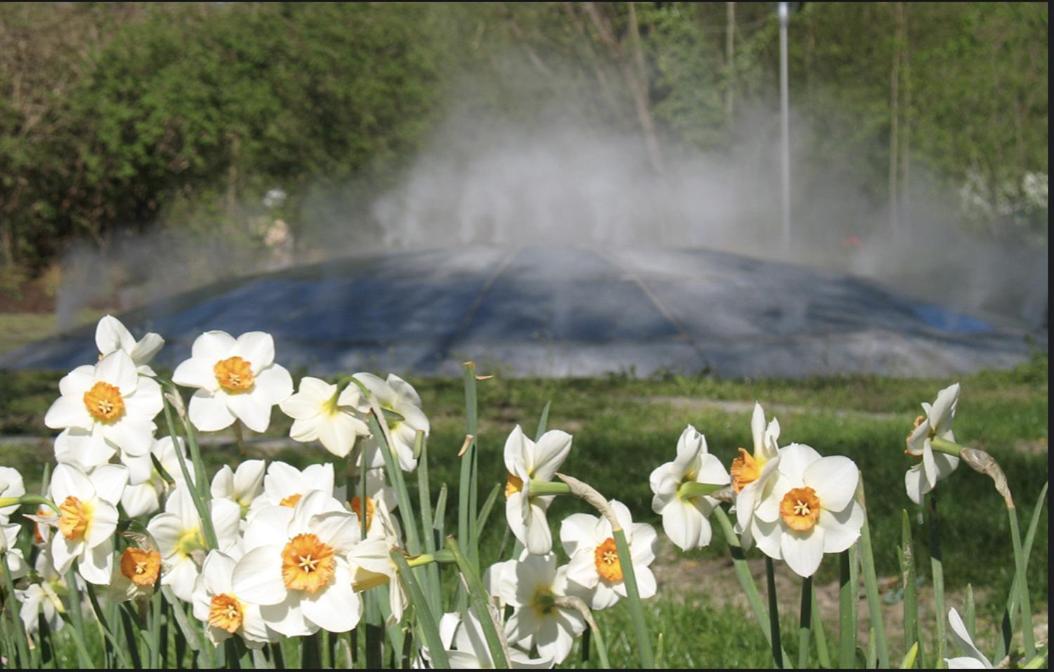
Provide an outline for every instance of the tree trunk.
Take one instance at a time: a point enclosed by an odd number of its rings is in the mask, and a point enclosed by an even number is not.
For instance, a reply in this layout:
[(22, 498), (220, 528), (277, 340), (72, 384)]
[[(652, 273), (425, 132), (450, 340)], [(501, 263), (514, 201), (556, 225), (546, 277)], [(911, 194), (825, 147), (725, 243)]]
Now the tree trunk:
[(663, 163), (650, 106), (647, 75), (645, 70), (638, 24), (634, 2), (629, 2), (629, 31), (634, 63), (636, 70), (635, 76), (630, 73), (629, 63), (624, 65), (627, 75), (627, 79), (633, 93), (638, 116), (644, 135), (646, 146), (653, 169), (659, 173), (663, 173)]
[(892, 235), (898, 235), (899, 225), (898, 212), (899, 208), (898, 187), (899, 116), (900, 112), (898, 94), (903, 38), (903, 2), (898, 2), (893, 5), (895, 24), (895, 31), (893, 43), (893, 55), (890, 79), (890, 126), (889, 189), (889, 207), (890, 227)]
[(734, 114), (734, 102), (736, 79), (736, 69), (734, 47), (735, 19), (735, 2), (726, 2), (726, 63), (727, 75), (726, 98), (725, 103), (727, 124), (731, 127)]
[(907, 28), (907, 8), (902, 2), (902, 22), (903, 52), (902, 75), (904, 92), (902, 109), (903, 113), (901, 163), (901, 209), (899, 222), (904, 230), (910, 232), (911, 228), (910, 203), (911, 184), (910, 179), (910, 163), (911, 103), (910, 50)]

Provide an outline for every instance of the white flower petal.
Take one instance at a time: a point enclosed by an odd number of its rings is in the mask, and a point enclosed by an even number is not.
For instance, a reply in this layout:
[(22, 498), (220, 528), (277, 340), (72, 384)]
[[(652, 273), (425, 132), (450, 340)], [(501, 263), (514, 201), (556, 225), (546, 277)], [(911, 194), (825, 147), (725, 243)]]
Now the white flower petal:
[(288, 592), (282, 578), (282, 545), (261, 546), (247, 552), (237, 563), (232, 574), (231, 585), (236, 594), (247, 601), (260, 605), (276, 605), (286, 600)]
[(238, 338), (230, 356), (238, 356), (250, 363), (254, 375), (273, 363), (275, 356), (275, 350), (273, 337), (269, 333), (258, 331), (242, 333)]
[(808, 466), (803, 475), (803, 483), (814, 490), (823, 508), (833, 511), (843, 511), (852, 500), (856, 492), (859, 481), (859, 470), (852, 460), (843, 456), (828, 456), (819, 459)]
[(86, 429), (90, 428), (94, 422), (83, 401), (62, 395), (52, 403), (45, 415), (44, 422), (48, 428), (55, 429), (75, 428)]
[(351, 589), (351, 576), (346, 563), (338, 558), (333, 584), (313, 595), (304, 595), (301, 601), (301, 608), (306, 619), (328, 632), (347, 632), (356, 626), (360, 619), (361, 607), (359, 596)]
[[(709, 525), (702, 514), (697, 508), (678, 499), (673, 499), (662, 513), (662, 522), (664, 531), (674, 544), (684, 551), (703, 546), (709, 543), (710, 531)], [(702, 532), (704, 525), (706, 529), (706, 542), (702, 541)]]
[(782, 532), (780, 547), (784, 560), (795, 573), (804, 578), (811, 576), (815, 573), (821, 563), (824, 551), (824, 528), (817, 526), (807, 533), (803, 534), (787, 531)]
[(198, 390), (192, 397), (189, 404), (188, 412), (189, 418), (196, 428), (201, 431), (218, 431), (230, 426), (236, 420), (235, 416), (228, 407), (225, 394), (219, 392), (212, 394), (204, 390)]
[(572, 445), (572, 436), (560, 430), (551, 430), (544, 433), (536, 443), (528, 461), (527, 467), (533, 478), (545, 481), (551, 480), (570, 452)]
[(797, 482), (801, 482), (806, 468), (814, 462), (820, 459), (820, 455), (811, 447), (804, 444), (793, 443), (781, 449), (780, 454), (779, 472), (791, 480)]
[(179, 386), (200, 388), (212, 392), (217, 390), (219, 386), (214, 367), (219, 360), (200, 358), (195, 357), (184, 361), (178, 365), (173, 374), (172, 381)]
[(862, 507), (854, 500), (845, 510), (835, 513), (822, 508), (818, 524), (824, 531), (824, 553), (839, 553), (846, 550), (860, 538), (865, 513)]

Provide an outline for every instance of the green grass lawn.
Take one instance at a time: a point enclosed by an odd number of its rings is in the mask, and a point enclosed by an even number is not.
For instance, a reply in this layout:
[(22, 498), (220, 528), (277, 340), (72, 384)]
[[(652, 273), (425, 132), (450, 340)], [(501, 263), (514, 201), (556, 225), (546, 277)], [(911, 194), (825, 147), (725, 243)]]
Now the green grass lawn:
[[(677, 439), (688, 422), (706, 435), (710, 450), (727, 465), (737, 447), (750, 447), (749, 417), (753, 400), (762, 402), (768, 416), (777, 415), (782, 426), (781, 443), (808, 443), (822, 453), (852, 457), (863, 471), (878, 574), (894, 583), (901, 511), (918, 512), (904, 492), (904, 472), (912, 464), (903, 453), (905, 438), (922, 403), (958, 379), (963, 387), (955, 423), (956, 438), (965, 445), (983, 448), (992, 454), (1004, 470), (1026, 527), (1047, 476), (1047, 356), (1038, 356), (1018, 369), (986, 372), (946, 379), (894, 379), (869, 375), (800, 380), (716, 380), (708, 377), (668, 377), (642, 380), (619, 376), (569, 380), (495, 378), (479, 383), (481, 503), (493, 485), (504, 481), (502, 450), (506, 436), (519, 423), (532, 436), (546, 401), (552, 401), (549, 424), (574, 435), (573, 451), (561, 470), (590, 483), (606, 496), (626, 502), (636, 519), (662, 525), (651, 511), (648, 475), (658, 465), (673, 458)], [(658, 562), (669, 570), (660, 575), (659, 596), (647, 605), (652, 634), (663, 633), (663, 663), (682, 667), (766, 666), (768, 649), (753, 619), (726, 597), (739, 593), (729, 568), (721, 566), (728, 550), (717, 534), (710, 548), (683, 555), (666, 541)], [(989, 479), (963, 465), (939, 486), (947, 604), (962, 609), (961, 593), (971, 583), (978, 600), (978, 622), (991, 624), (1001, 611), (1010, 584), (1012, 561), (1006, 512)], [(433, 424), (428, 444), (433, 497), (442, 482), (449, 487), (448, 530), (456, 528), (457, 453), (465, 434), (463, 387), (460, 379), (411, 379)], [(60, 373), (0, 372), (0, 435), (53, 435), (42, 424), (43, 413), (57, 396)], [(1043, 512), (1028, 568), (1034, 613), (1046, 614), (1048, 583), (1047, 511)], [(601, 627), (608, 629), (613, 665), (630, 665), (635, 659), (633, 631), (624, 608), (598, 614)], [(0, 445), (0, 464), (21, 469), (30, 488), (39, 479), (42, 462), (54, 460), (46, 442), (38, 449)], [(246, 454), (281, 459), (298, 465), (327, 460), (331, 456), (316, 444), (283, 448), (263, 454), (250, 436)], [(485, 533), (484, 561), (499, 559), (505, 526), (499, 501)], [(794, 649), (798, 589), (782, 597), (786, 649)], [(211, 475), (219, 465), (241, 459), (234, 444), (208, 448), (205, 456)], [(558, 497), (549, 512), (555, 533), (564, 514), (583, 510), (578, 501)], [(914, 525), (919, 574), (929, 582), (929, 559), (921, 526)], [(837, 579), (837, 560), (828, 556), (815, 580), (819, 587)], [(290, 423), (279, 411), (273, 417), (267, 437), (286, 437)], [(891, 636), (891, 646), (898, 657), (903, 651), (899, 637)], [(665, 588), (661, 576), (676, 577), (675, 585)], [(980, 636), (982, 642), (994, 641), (994, 629)], [(838, 629), (835, 621), (827, 621), (828, 637)], [(924, 626), (932, 628), (932, 617), (924, 617)]]

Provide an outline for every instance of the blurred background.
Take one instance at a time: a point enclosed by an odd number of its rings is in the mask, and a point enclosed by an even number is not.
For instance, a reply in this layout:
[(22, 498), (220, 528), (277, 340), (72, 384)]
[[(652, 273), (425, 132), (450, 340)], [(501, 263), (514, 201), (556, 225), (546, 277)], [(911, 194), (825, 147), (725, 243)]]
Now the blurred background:
[(533, 244), (706, 248), (798, 262), (872, 278), (929, 301), (1045, 328), (1047, 317), (1048, 168), (1047, 7), (1044, 3), (789, 3), (790, 236), (785, 241), (780, 208), (779, 22), (776, 3), (655, 3), (482, 4), (6, 3), (0, 6), (0, 306), (4, 314), (6, 347), (36, 336), (221, 279), (335, 257), (400, 249)]

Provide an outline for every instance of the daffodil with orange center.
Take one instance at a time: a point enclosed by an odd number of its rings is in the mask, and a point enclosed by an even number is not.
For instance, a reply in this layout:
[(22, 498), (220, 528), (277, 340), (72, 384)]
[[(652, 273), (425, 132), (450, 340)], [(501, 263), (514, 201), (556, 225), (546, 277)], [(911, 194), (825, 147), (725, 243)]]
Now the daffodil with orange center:
[(283, 412), (294, 419), (290, 432), (290, 438), (302, 442), (318, 441), (326, 450), (338, 457), (346, 457), (356, 445), (357, 441), (370, 435), (369, 428), (364, 419), (369, 411), (369, 406), (359, 387), (352, 382), (341, 392), (337, 386), (314, 377), (303, 377), (300, 382), (299, 390), (279, 405)]
[(261, 616), (269, 628), (288, 637), (311, 635), (321, 628), (331, 632), (345, 632), (355, 627), (360, 617), (361, 603), (353, 588), (353, 575), (347, 556), (359, 541), (359, 519), (326, 491), (312, 490), (304, 493), (293, 508), (277, 505), (261, 505), (248, 518), (242, 545), (245, 554), (234, 567), (231, 586), (242, 601), (259, 606)]
[(249, 509), (250, 515), (260, 508), (277, 505), (293, 508), (305, 494), (313, 490), (318, 490), (334, 496), (334, 468), (332, 463), (313, 464), (301, 470), (281, 461), (274, 461), (267, 465), (266, 472), (263, 478), (263, 491), (253, 499)]
[[(627, 593), (623, 579), (623, 569), (618, 555), (611, 524), (607, 518), (578, 512), (565, 518), (560, 527), (560, 539), (570, 559), (567, 567), (568, 589), (570, 593), (580, 596), (594, 609), (603, 609), (614, 605), (620, 597), (626, 597)], [(645, 523), (634, 523), (628, 507), (616, 500), (610, 500), (609, 504), (626, 536), (640, 597), (645, 599), (654, 595), (657, 589), (655, 577), (649, 566), (655, 559), (657, 535), (653, 527)]]
[(504, 449), (504, 458), (507, 474), (506, 489), (506, 520), (516, 538), (533, 554), (544, 554), (551, 550), (552, 538), (545, 512), (556, 495), (532, 496), (530, 492), (530, 480), (547, 481), (551, 480), (569, 453), (572, 445), (572, 435), (559, 430), (551, 430), (543, 434), (536, 443), (524, 435), (518, 424), (507, 438)]
[(203, 564), (201, 573), (196, 582), (192, 597), (193, 616), (206, 625), (205, 633), (212, 644), (218, 646), (231, 636), (240, 636), (249, 648), (260, 648), (264, 643), (277, 641), (277, 634), (267, 628), (258, 606), (248, 601), (233, 588), (232, 577), (239, 555), (235, 548), (228, 553), (210, 551)]
[(776, 479), (779, 458), (781, 453), (778, 443), (780, 428), (778, 421), (774, 418), (766, 425), (764, 412), (760, 404), (756, 401), (751, 418), (751, 426), (754, 448), (752, 454), (741, 448), (738, 457), (733, 460), (730, 470), (732, 489), (735, 494), (734, 511), (736, 515), (736, 532), (740, 534), (742, 544), (746, 549), (752, 546), (758, 522), (755, 515), (758, 505), (771, 491)]
[(535, 646), (540, 656), (556, 664), (563, 662), (569, 654), (574, 641), (586, 628), (585, 621), (576, 610), (556, 604), (557, 598), (569, 595), (568, 566), (557, 567), (555, 553), (540, 555), (530, 554), (525, 550), (518, 560), (502, 564), (497, 581), (499, 599), (514, 609), (505, 626), (505, 634), (509, 642), (529, 651)]
[(712, 534), (708, 516), (717, 504), (717, 500), (705, 494), (699, 494), (697, 490), (717, 489), (728, 484), (730, 480), (729, 475), (718, 458), (708, 453), (706, 438), (689, 424), (683, 431), (678, 441), (676, 458), (652, 471), (649, 478), (649, 484), (653, 493), (652, 510), (662, 516), (663, 528), (667, 536), (682, 550), (705, 547), (709, 544)]
[(55, 442), (55, 453), (57, 462), (74, 465), (85, 473), (108, 462), (113, 455), (119, 452), (122, 460), (149, 455), (156, 426), (153, 420), (163, 408), (160, 385), (152, 378), (140, 373), (132, 359), (122, 350), (115, 350), (101, 358), (97, 364), (78, 367), (62, 378), (59, 384), (61, 396), (51, 406), (44, 417), (48, 428), (63, 430)]
[(272, 407), (293, 395), (292, 377), (285, 368), (275, 363), (275, 350), (273, 338), (264, 332), (247, 332), (236, 339), (224, 331), (209, 331), (198, 337), (192, 345), (191, 358), (179, 364), (173, 374), (173, 383), (197, 389), (188, 407), (189, 418), (196, 428), (202, 431), (217, 431), (228, 427), (238, 419), (253, 431), (264, 432), (269, 425)]
[(156, 583), (160, 573), (161, 563), (161, 556), (158, 551), (133, 547), (128, 547), (122, 554), (120, 562), (120, 570), (122, 575), (137, 586), (144, 588), (153, 587)]
[[(430, 421), (421, 409), (422, 403), (420, 397), (412, 385), (395, 374), (389, 374), (385, 380), (369, 372), (358, 372), (353, 376), (372, 396), (385, 414), (393, 444), (389, 447), (402, 470), (409, 472), (415, 468), (417, 461), (413, 450), (417, 431), (422, 432), (426, 438), (430, 431)], [(385, 467), (382, 437), (372, 436), (363, 440), (362, 455), (366, 455), (366, 468), (371, 469)], [(354, 405), (350, 400), (345, 400), (343, 405), (350, 407)]]
[(939, 391), (933, 404), (921, 403), (926, 415), (916, 419), (914, 427), (907, 437), (905, 453), (911, 457), (920, 460), (909, 468), (905, 475), (905, 486), (909, 498), (917, 504), (921, 503), (922, 496), (932, 490), (939, 481), (949, 476), (956, 468), (959, 462), (959, 457), (933, 450), (932, 440), (938, 438), (953, 442), (955, 438), (951, 425), (956, 412), (960, 389), (959, 384), (956, 383)]
[(60, 464), (55, 467), (49, 486), (50, 498), (59, 505), (58, 516), (42, 519), (57, 528), (57, 533), (50, 534), (50, 553), (56, 573), (63, 575), (75, 561), (80, 575), (88, 582), (101, 585), (110, 584), (113, 567), (113, 539), (118, 520), (117, 506), (127, 482), (128, 470), (122, 465), (106, 465), (96, 468), (89, 477), (72, 465)]
[(811, 447), (801, 444), (791, 444), (781, 449), (777, 474), (771, 487), (755, 511), (755, 540), (759, 549), (773, 559), (782, 559), (798, 576), (809, 577), (816, 572), (825, 553), (837, 553), (848, 549), (859, 537), (864, 518), (863, 507), (854, 499), (860, 478), (859, 471), (853, 461), (843, 456), (822, 457)]

